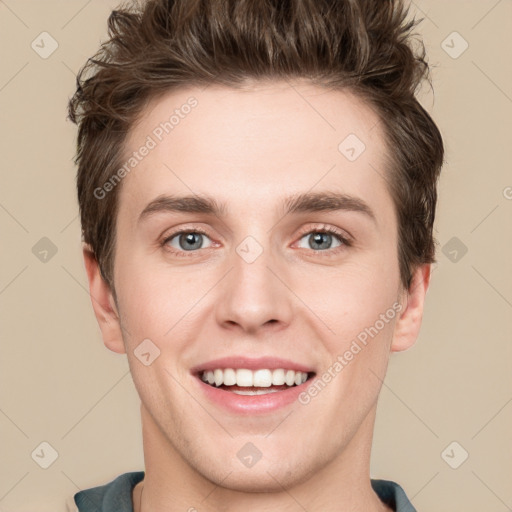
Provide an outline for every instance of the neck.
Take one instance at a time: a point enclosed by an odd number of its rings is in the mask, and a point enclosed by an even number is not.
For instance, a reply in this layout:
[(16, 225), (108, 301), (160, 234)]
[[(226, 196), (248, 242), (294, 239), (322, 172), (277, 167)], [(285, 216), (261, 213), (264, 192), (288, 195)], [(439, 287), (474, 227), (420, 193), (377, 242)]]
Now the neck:
[(369, 476), (370, 450), (376, 409), (371, 410), (361, 427), (343, 452), (318, 470), (314, 468), (305, 478), (290, 485), (282, 485), (283, 480), (272, 474), (272, 468), (268, 468), (269, 482), (260, 489), (249, 489), (245, 491), (230, 485), (231, 472), (227, 472), (215, 481), (207, 478), (185, 461), (173, 445), (166, 438), (142, 405), (141, 409), (142, 417), (144, 453), (146, 471), (144, 480), (137, 485), (133, 493), (134, 512), (147, 512), (151, 510), (159, 510), (163, 512), (193, 511), (210, 512), (233, 512), (246, 509), (256, 512), (270, 510), (279, 510), (285, 512), (338, 512), (348, 510), (355, 512), (388, 512), (392, 510), (383, 504), (372, 489)]

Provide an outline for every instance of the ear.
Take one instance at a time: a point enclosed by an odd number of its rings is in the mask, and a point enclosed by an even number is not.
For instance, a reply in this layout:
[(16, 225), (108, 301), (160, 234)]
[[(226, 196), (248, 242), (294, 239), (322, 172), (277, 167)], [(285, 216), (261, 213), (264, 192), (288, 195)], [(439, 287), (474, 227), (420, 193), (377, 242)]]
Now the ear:
[(101, 275), (98, 262), (93, 252), (88, 245), (84, 245), (83, 250), (83, 255), (88, 278), (90, 295), (94, 312), (100, 328), (105, 346), (114, 352), (122, 354), (126, 352), (123, 341), (119, 317), (113, 296), (110, 287), (105, 281)]
[(411, 284), (408, 290), (403, 290), (402, 310), (396, 323), (391, 346), (391, 351), (401, 351), (409, 349), (415, 342), (418, 336), (420, 330), (423, 312), (425, 296), (430, 282), (431, 268), (431, 264), (423, 264), (414, 271)]

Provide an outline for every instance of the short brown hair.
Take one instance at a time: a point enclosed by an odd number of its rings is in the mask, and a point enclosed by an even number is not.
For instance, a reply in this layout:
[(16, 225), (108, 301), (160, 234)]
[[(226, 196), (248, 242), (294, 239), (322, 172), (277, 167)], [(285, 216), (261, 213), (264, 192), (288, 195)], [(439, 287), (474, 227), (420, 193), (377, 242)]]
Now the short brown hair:
[(102, 200), (93, 193), (112, 177), (120, 165), (127, 133), (150, 100), (175, 88), (213, 83), (237, 88), (251, 80), (306, 78), (313, 84), (355, 93), (379, 114), (388, 149), (386, 177), (398, 220), (398, 254), (401, 282), (409, 290), (413, 271), (419, 264), (435, 262), (433, 227), (437, 197), (437, 181), (443, 162), (444, 150), (441, 134), (432, 119), (415, 97), (419, 85), (430, 76), (423, 42), (411, 39), (418, 20), (408, 20), (409, 8), (399, 0), (149, 0), (123, 5), (113, 11), (108, 20), (109, 38), (78, 73), (76, 91), (68, 105), (69, 117), (78, 127), (76, 162), (78, 166), (77, 184), (83, 239), (94, 251), (104, 279), (113, 289), (113, 266), (118, 195), (121, 187), (116, 187)]

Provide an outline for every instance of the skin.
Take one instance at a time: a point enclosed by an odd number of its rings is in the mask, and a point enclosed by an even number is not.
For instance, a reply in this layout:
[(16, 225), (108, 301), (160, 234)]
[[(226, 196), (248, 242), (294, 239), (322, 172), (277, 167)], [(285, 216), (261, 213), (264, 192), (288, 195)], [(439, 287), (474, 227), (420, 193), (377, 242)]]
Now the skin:
[[(83, 247), (93, 305), (106, 347), (115, 352), (126, 353), (140, 398), (146, 475), (141, 510), (182, 511), (188, 510), (213, 511), (390, 511), (371, 489), (369, 473), (370, 453), (377, 401), (391, 352), (409, 349), (418, 337), (430, 274), (430, 264), (416, 268), (410, 290), (401, 289), (397, 248), (397, 219), (384, 177), (386, 148), (376, 113), (346, 91), (331, 91), (298, 81), (253, 84), (242, 91), (218, 86), (180, 89), (153, 101), (126, 140), (126, 155), (140, 147), (156, 126), (194, 95), (199, 105), (155, 147), (121, 183), (114, 268), (115, 301), (108, 285), (102, 280), (92, 251)], [(215, 358), (238, 354), (249, 356), (275, 355), (313, 366), (321, 376), (362, 330), (374, 324), (395, 303), (402, 309), (306, 406), (297, 402), (275, 412), (259, 415), (231, 415), (205, 399), (189, 368)], [(337, 191), (363, 199), (375, 213), (376, 222), (358, 211), (334, 211), (283, 215), (282, 197), (308, 191)], [(209, 195), (228, 205), (225, 216), (162, 212), (137, 220), (148, 203), (163, 194), (191, 195)], [(351, 235), (352, 246), (344, 246), (333, 236), (326, 251), (309, 245), (318, 227), (329, 226)], [(160, 242), (180, 228), (207, 230), (201, 248), (185, 252), (178, 236), (166, 245)], [(366, 150), (352, 163), (337, 149), (341, 141), (352, 132), (365, 142)], [(236, 253), (237, 245), (250, 234), (264, 250), (251, 265)], [(149, 366), (142, 365), (133, 352), (148, 337), (161, 350), (160, 356)], [(243, 466), (236, 454), (248, 441), (262, 452), (262, 457), (251, 469)], [(133, 492), (135, 512), (139, 512), (140, 483)], [(190, 257), (180, 257), (170, 252), (174, 249)]]

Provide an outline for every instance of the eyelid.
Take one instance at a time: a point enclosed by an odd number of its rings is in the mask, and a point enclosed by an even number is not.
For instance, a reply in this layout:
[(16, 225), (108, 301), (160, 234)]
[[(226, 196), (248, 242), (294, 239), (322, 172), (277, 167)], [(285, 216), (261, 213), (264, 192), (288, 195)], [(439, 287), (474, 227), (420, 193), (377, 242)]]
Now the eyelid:
[(346, 231), (336, 227), (324, 223), (320, 223), (309, 227), (301, 229), (299, 235), (301, 238), (305, 235), (317, 232), (326, 232), (338, 236), (346, 245), (350, 245), (353, 241), (353, 237)]
[[(316, 230), (321, 231), (325, 231), (333, 233), (348, 241), (352, 241), (353, 239), (352, 235), (345, 230), (328, 225), (324, 223), (319, 223), (300, 229), (298, 236), (303, 236), (311, 233)], [(174, 232), (171, 228), (171, 233), (167, 235), (161, 235), (163, 238), (163, 242), (166, 242), (179, 234), (186, 232), (195, 232), (203, 234), (211, 238), (207, 230), (197, 226), (186, 226), (182, 228), (177, 228)]]
[[(211, 240), (211, 236), (208, 234), (207, 230), (197, 226), (186, 226), (181, 228), (177, 228), (166, 235), (162, 235), (161, 241), (158, 244), (165, 248), (168, 247), (168, 243), (173, 239), (178, 236), (184, 233), (198, 233), (203, 235), (207, 237)], [(174, 254), (185, 255), (191, 255), (199, 251), (181, 251), (173, 248), (167, 250)], [(215, 245), (217, 243), (212, 241), (212, 245)]]

